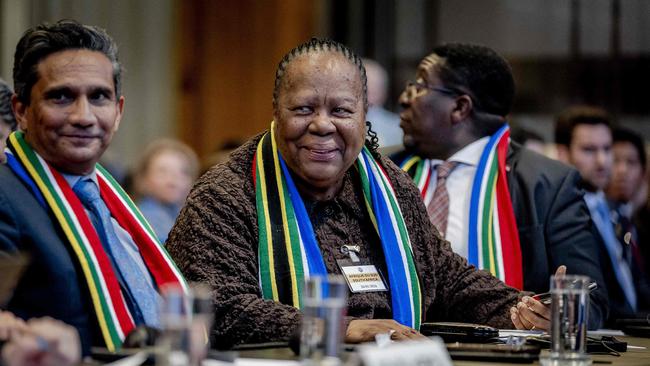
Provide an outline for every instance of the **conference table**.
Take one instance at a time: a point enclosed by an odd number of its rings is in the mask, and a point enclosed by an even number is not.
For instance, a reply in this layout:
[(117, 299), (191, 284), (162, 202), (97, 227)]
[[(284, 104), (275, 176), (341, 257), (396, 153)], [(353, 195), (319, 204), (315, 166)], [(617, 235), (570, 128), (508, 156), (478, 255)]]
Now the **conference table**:
[[(278, 343), (269, 343), (261, 345), (244, 345), (233, 351), (219, 354), (218, 360), (210, 359), (203, 362), (203, 366), (290, 366), (299, 365), (298, 358), (286, 344)], [(619, 356), (598, 354), (592, 354), (593, 365), (636, 366), (650, 366), (650, 338), (642, 338), (627, 336), (615, 336), (618, 340), (628, 342), (628, 348), (627, 352), (621, 352)], [(454, 366), (462, 366), (521, 365), (539, 365), (539, 361), (524, 363), (519, 362), (489, 361), (468, 361), (452, 360)], [(129, 362), (126, 358), (116, 362), (115, 365), (126, 366), (142, 365), (147, 356), (143, 356), (140, 362), (134, 359)], [(107, 365), (114, 365), (98, 360), (83, 364), (84, 366)], [(354, 351), (348, 347), (347, 356), (351, 355)], [(549, 350), (542, 350), (541, 356), (547, 355)]]
[[(650, 365), (650, 338), (642, 338), (626, 336), (616, 336), (617, 339), (628, 343), (628, 351), (620, 353), (620, 356), (608, 355), (592, 355), (593, 365), (638, 366), (646, 366)], [(297, 358), (288, 347), (276, 347), (254, 348), (239, 349), (238, 353), (238, 357), (242, 359), (290, 360), (297, 360)], [(509, 364), (511, 363), (499, 362), (477, 361), (460, 361), (454, 360), (453, 364), (459, 366), (498, 365)], [(528, 365), (539, 365), (538, 361), (531, 363), (525, 363)], [(544, 349), (541, 354), (543, 356), (549, 352)], [(513, 365), (522, 363), (512, 363)], [(263, 363), (257, 363), (261, 366)]]

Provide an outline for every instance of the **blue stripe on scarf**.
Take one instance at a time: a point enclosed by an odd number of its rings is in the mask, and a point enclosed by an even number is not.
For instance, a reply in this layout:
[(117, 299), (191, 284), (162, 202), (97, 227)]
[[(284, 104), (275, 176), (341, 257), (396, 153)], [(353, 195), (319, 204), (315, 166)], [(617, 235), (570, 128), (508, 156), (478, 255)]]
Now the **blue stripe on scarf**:
[(502, 136), (509, 127), (506, 122), (496, 133), (494, 133), (490, 138), (481, 155), (473, 183), (470, 201), (468, 247), (468, 262), (478, 268), (479, 264), (478, 255), (479, 251), (478, 236), (480, 229), (478, 225), (479, 209), (479, 203), (482, 197), (480, 197), (481, 191), (481, 185), (485, 174), (487, 173), (485, 168), (491, 152)]
[(316, 240), (314, 231), (310, 220), (301, 197), (296, 187), (281, 155), (278, 152), (278, 156), (292, 203), (303, 245), (309, 268), (310, 276), (322, 276), (327, 277), (328, 273), (323, 260), (318, 243)]
[(402, 260), (402, 255), (399, 249), (400, 244), (397, 238), (398, 233), (393, 229), (393, 225), (390, 218), (390, 209), (387, 205), (390, 203), (380, 197), (383, 197), (380, 184), (372, 172), (371, 167), (367, 153), (364, 150), (362, 154), (367, 169), (372, 205), (377, 224), (387, 266), (392, 303), (393, 319), (402, 324), (414, 328), (413, 317), (410, 301), (411, 295), (411, 291), (406, 277), (408, 272)]
[(12, 153), (5, 153), (7, 166), (26, 184), (27, 184), (30, 189), (41, 206), (47, 210), (49, 208), (45, 201), (44, 197), (36, 185), (34, 181), (29, 175), (18, 160), (14, 157)]

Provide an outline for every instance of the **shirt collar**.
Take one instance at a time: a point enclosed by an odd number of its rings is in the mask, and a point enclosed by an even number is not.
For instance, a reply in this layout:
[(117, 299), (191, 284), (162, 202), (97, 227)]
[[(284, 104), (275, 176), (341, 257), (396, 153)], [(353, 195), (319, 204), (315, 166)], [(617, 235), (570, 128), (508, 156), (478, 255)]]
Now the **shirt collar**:
[(606, 204), (605, 196), (603, 191), (601, 190), (600, 190), (596, 192), (585, 192), (584, 197), (584, 199), (590, 209), (594, 209), (596, 208), (598, 204), (602, 202)]
[(480, 159), (482, 153), (486, 146), (488, 142), (490, 137), (486, 136), (475, 141), (467, 145), (463, 148), (455, 153), (447, 160), (456, 162), (472, 166), (477, 166)]

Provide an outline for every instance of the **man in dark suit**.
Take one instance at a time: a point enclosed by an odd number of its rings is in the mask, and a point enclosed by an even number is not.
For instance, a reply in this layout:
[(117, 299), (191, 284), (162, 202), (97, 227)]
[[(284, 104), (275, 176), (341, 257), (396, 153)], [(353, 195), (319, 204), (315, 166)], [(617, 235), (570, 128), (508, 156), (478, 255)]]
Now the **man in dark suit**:
[[(505, 117), (509, 113), (514, 96), (514, 82), (509, 65), (502, 57), (486, 47), (461, 44), (449, 44), (437, 48), (419, 64), (415, 80), (409, 83), (399, 99), (404, 111), (400, 114), (406, 151), (395, 156), (395, 161), (411, 174), (421, 191), (433, 223), (445, 236), (456, 252), (466, 257), (479, 268), (488, 270), (512, 286), (538, 293), (548, 291), (550, 277), (559, 266), (566, 265), (568, 273), (587, 275), (601, 286), (591, 296), (590, 328), (599, 327), (607, 314), (606, 290), (602, 281), (597, 244), (581, 191), (576, 187), (580, 178), (575, 170), (524, 148), (508, 139), (509, 133)], [(539, 302), (525, 296), (523, 303), (512, 309), (513, 322), (520, 328), (539, 328), (549, 314), (531, 314), (527, 308), (537, 308)]]
[(19, 41), (15, 52), (13, 109), (20, 128), (8, 140), (7, 164), (0, 166), (0, 254), (23, 252), (32, 260), (6, 308), (22, 319), (47, 316), (61, 320), (75, 327), (79, 333), (84, 353), (88, 355), (91, 345), (106, 346), (110, 351), (119, 348), (126, 334), (138, 325), (158, 326), (159, 322), (157, 306), (159, 286), (169, 284), (184, 286), (183, 280), (146, 222), (137, 214), (129, 198), (97, 162), (109, 144), (121, 120), (124, 98), (120, 93), (121, 67), (117, 58), (117, 46), (104, 30), (72, 21), (61, 21), (54, 24), (43, 24), (28, 30)]

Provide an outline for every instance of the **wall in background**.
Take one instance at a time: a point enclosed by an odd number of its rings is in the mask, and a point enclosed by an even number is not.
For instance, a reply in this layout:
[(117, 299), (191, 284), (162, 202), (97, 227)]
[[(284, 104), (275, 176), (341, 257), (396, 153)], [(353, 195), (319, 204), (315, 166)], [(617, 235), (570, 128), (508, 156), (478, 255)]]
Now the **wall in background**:
[(182, 1), (180, 7), (176, 53), (180, 59), (179, 66), (178, 96), (180, 101), (177, 117), (179, 135), (197, 149), (199, 155), (205, 156), (230, 140), (242, 140), (268, 128), (272, 117), (272, 92), (277, 64), (285, 53), (318, 32), (318, 2), (295, 0), (242, 1), (234, 0), (212, 1), (208, 0)]

